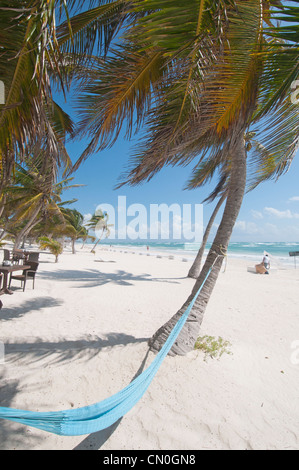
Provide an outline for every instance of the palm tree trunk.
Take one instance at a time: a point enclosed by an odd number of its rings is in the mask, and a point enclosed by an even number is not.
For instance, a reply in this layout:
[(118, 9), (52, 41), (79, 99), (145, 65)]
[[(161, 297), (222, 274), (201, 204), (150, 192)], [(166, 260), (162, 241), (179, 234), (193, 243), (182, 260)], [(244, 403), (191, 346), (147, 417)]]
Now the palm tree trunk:
[(72, 238), (72, 254), (76, 254), (75, 244), (76, 240), (76, 238)]
[(228, 189), (226, 204), (220, 225), (200, 275), (194, 286), (193, 291), (185, 303), (177, 313), (164, 325), (156, 332), (149, 342), (150, 347), (152, 351), (156, 352), (160, 350), (174, 326), (178, 320), (186, 310), (188, 306), (201, 286), (210, 268), (214, 265), (211, 273), (195, 303), (191, 313), (182, 331), (171, 350), (169, 355), (184, 355), (193, 349), (196, 341), (207, 305), (219, 275), (224, 258), (223, 253), (226, 252), (233, 229), (241, 207), (245, 191), (246, 183), (246, 154), (244, 138), (244, 130), (242, 129), (231, 142), (232, 149), (231, 152), (232, 158), (230, 179)]
[(88, 232), (86, 236), (87, 237), (83, 237), (83, 243), (81, 249), (81, 251), (84, 247), (88, 238)]
[(32, 228), (40, 222), (40, 220), (37, 220), (37, 218), (41, 209), (41, 206), (38, 206), (32, 214), (29, 220), (25, 226), (17, 235), (15, 239), (14, 248), (15, 249), (19, 248), (20, 245), (23, 239), (29, 232)]
[(101, 236), (97, 241), (93, 247), (91, 251), (91, 253), (93, 252), (101, 240), (104, 234), (105, 228), (103, 228)]
[(195, 279), (197, 279), (200, 273), (202, 260), (207, 242), (214, 222), (217, 215), (221, 207), (227, 196), (227, 192), (226, 194), (225, 192), (219, 200), (214, 210), (206, 228), (201, 246), (195, 259), (193, 264), (190, 269), (188, 275), (188, 277)]

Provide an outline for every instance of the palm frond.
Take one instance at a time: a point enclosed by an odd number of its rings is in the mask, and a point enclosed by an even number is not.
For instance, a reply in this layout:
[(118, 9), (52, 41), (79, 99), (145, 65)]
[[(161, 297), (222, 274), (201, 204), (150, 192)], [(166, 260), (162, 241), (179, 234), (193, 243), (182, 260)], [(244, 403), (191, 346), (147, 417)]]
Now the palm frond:
[[(141, 153), (138, 160), (149, 161), (147, 168), (152, 167), (155, 171), (166, 163), (181, 160), (180, 147), (189, 148), (190, 152), (187, 158), (191, 158), (202, 149), (203, 141), (217, 134), (222, 141), (229, 126), (250, 109), (250, 104), (255, 102), (259, 59), (251, 56), (261, 42), (261, 17), (260, 2), (253, 0), (246, 2), (223, 2), (216, 9), (215, 2), (207, 2), (212, 9), (203, 9), (203, 2), (198, 0), (189, 1), (183, 14), (179, 2), (133, 1), (132, 10), (147, 11), (125, 37), (135, 40), (133, 52), (125, 45), (115, 60), (116, 54), (104, 64), (99, 65), (98, 82), (87, 88), (86, 93), (79, 103), (83, 113), (82, 127), (92, 138), (89, 146), (76, 164), (75, 169), (88, 155), (115, 143), (125, 116), (128, 122), (127, 137), (131, 136), (134, 113), (138, 113), (136, 130), (147, 117), (146, 125), (149, 137), (145, 145), (147, 156)], [(156, 57), (159, 61), (148, 69), (150, 80), (144, 80), (144, 59)], [(174, 41), (172, 28), (178, 23), (178, 34)], [(183, 15), (191, 15), (193, 22), (181, 21)], [(165, 25), (163, 38), (157, 26)], [(143, 59), (141, 69), (136, 62), (136, 57)], [(152, 171), (144, 172), (146, 179)], [(178, 47), (178, 36), (182, 38)], [(135, 80), (142, 76), (142, 81)], [(136, 161), (136, 153), (132, 160)]]
[[(205, 154), (213, 147), (212, 158), (222, 149), (224, 153), (228, 153), (229, 134), (232, 139), (232, 128), (240, 122), (249, 124), (255, 106), (261, 68), (260, 58), (255, 54), (262, 45), (262, 29), (260, 4), (254, 1), (238, 4), (238, 10), (227, 11), (229, 26), (225, 34), (225, 43), (219, 47), (219, 43), (211, 38), (203, 38), (196, 56), (195, 66), (186, 60), (173, 64), (171, 80), (165, 84), (155, 107), (151, 109), (147, 123), (148, 127), (147, 135), (141, 145), (137, 147), (129, 166), (129, 171), (121, 177), (121, 184), (138, 184), (153, 177), (164, 165), (187, 165), (200, 153), (204, 159)], [(192, 80), (190, 80), (190, 66), (193, 67)], [(186, 100), (186, 90), (188, 86), (190, 91)], [(212, 49), (214, 56), (212, 60), (210, 53)], [(178, 115), (182, 120), (178, 126)]]
[(82, 114), (81, 129), (92, 136), (92, 140), (84, 153), (74, 165), (74, 170), (93, 152), (113, 145), (118, 137), (125, 121), (127, 125), (126, 134), (129, 139), (135, 126), (136, 133), (143, 123), (151, 102), (153, 91), (157, 86), (157, 82), (163, 73), (163, 59), (160, 51), (154, 50), (149, 53), (138, 53), (128, 47), (125, 51), (116, 51), (113, 57), (109, 58), (103, 63), (98, 63), (98, 69), (92, 74), (90, 83), (86, 86), (85, 93), (77, 100)]
[[(287, 97), (291, 90), (295, 91), (293, 87), (299, 76), (299, 49), (298, 45), (299, 41), (299, 6), (291, 6), (281, 5), (280, 8), (276, 8), (271, 11), (271, 17), (273, 22), (282, 22), (277, 25), (273, 25), (265, 30), (265, 34), (272, 40), (267, 40), (266, 50), (263, 52), (266, 58), (264, 80), (258, 112), (256, 114), (256, 119), (259, 119), (275, 108), (276, 102), (281, 102)], [(293, 1), (294, 5), (299, 3), (297, 1)]]
[(117, 0), (108, 2), (82, 12), (70, 18), (57, 28), (57, 34), (58, 42), (63, 52), (68, 53), (75, 53), (78, 59), (81, 57), (84, 60), (92, 55), (101, 53), (106, 54), (108, 50), (112, 40), (119, 31), (125, 18), (125, 13), (127, 12), (129, 3), (124, 0)]
[[(34, 146), (38, 146), (46, 133), (52, 158), (60, 157), (63, 162), (68, 160), (66, 153), (58, 141), (56, 132), (49, 121), (52, 117), (57, 124), (57, 110), (50, 116), (47, 104), (51, 98), (51, 87), (54, 81), (64, 89), (64, 82), (59, 65), (61, 58), (61, 53), (56, 38), (56, 0), (46, 0), (27, 2), (28, 8), (24, 8), (24, 1), (18, 0), (13, 3), (15, 8), (11, 8), (11, 2), (5, 1), (1, 2), (0, 10), (1, 48), (0, 75), (5, 85), (5, 104), (0, 107), (0, 148), (2, 154), (8, 154), (12, 159), (14, 154), (18, 155), (20, 160), (24, 159)], [(67, 122), (64, 115), (64, 124)]]
[(252, 160), (252, 167), (250, 173), (249, 190), (253, 189), (264, 180), (276, 180), (290, 169), (293, 160), (299, 147), (299, 105), (291, 103), (290, 99), (287, 97), (274, 113), (270, 114), (267, 118), (261, 121), (260, 128), (256, 126), (255, 129), (256, 133), (251, 160)]

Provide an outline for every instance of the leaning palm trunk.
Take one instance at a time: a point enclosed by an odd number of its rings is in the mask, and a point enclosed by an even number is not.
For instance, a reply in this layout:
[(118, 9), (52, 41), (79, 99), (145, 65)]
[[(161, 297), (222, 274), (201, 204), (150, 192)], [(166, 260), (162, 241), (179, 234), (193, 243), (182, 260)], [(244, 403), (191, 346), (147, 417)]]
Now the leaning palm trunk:
[(95, 251), (95, 249), (97, 246), (101, 241), (103, 237), (105, 229), (105, 226), (102, 231), (102, 233), (100, 237), (94, 245), (91, 251), (91, 253)]
[(217, 215), (219, 211), (227, 196), (225, 192), (219, 200), (215, 208), (209, 221), (204, 234), (202, 243), (197, 255), (189, 271), (188, 276), (189, 277), (195, 279), (199, 277), (201, 269), (202, 260), (207, 242), (214, 222)]
[(38, 218), (41, 208), (41, 206), (38, 206), (33, 212), (31, 215), (29, 220), (25, 226), (18, 234), (15, 239), (14, 245), (14, 249), (20, 248), (19, 247), (22, 242), (23, 238), (27, 236), (27, 235), (33, 227), (37, 225), (40, 221)]
[(244, 140), (244, 132), (243, 130), (237, 134), (232, 150), (232, 155), (231, 174), (228, 188), (227, 199), (222, 219), (213, 243), (199, 277), (190, 296), (180, 310), (164, 325), (156, 332), (149, 342), (151, 350), (155, 352), (159, 351), (176, 323), (185, 311), (204, 281), (210, 268), (213, 266), (212, 271), (202, 290), (182, 331), (169, 354), (172, 355), (184, 355), (193, 349), (195, 344), (207, 305), (217, 280), (235, 223), (241, 207), (246, 185), (246, 154)]
[(85, 237), (81, 237), (83, 238), (83, 243), (81, 247), (81, 250), (84, 248), (88, 238), (88, 232), (87, 235)]

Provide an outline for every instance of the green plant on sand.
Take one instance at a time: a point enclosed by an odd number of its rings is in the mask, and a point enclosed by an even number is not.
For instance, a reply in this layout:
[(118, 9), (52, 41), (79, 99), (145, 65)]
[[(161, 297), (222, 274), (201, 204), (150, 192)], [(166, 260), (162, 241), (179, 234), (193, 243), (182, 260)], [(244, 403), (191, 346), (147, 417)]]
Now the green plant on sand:
[(229, 341), (225, 340), (221, 337), (216, 338), (212, 336), (206, 335), (198, 338), (195, 344), (194, 349), (203, 351), (205, 354), (204, 360), (207, 360), (207, 357), (213, 358), (220, 358), (224, 353), (229, 354), (233, 354), (228, 348), (232, 345)]

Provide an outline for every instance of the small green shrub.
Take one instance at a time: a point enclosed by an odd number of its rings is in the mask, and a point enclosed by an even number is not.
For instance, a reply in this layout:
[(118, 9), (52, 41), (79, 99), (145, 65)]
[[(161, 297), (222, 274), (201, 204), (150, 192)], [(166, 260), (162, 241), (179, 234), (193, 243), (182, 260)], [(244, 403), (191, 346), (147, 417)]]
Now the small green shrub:
[(198, 338), (195, 344), (195, 349), (203, 351), (205, 354), (204, 361), (209, 357), (213, 359), (217, 358), (218, 360), (224, 353), (229, 354), (233, 353), (228, 349), (232, 344), (228, 341), (227, 341), (220, 337), (219, 336), (217, 340), (215, 337), (205, 335), (205, 336)]

